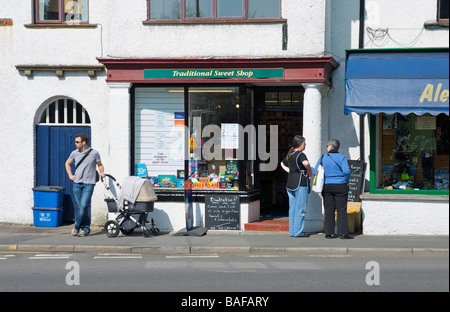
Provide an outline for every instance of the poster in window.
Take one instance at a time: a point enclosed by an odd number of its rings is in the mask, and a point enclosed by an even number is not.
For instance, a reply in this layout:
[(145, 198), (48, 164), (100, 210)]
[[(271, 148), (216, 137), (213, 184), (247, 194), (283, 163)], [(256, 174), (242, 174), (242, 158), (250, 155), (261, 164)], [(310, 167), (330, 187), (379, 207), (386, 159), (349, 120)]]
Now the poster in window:
[(239, 145), (239, 124), (231, 123), (222, 123), (221, 126), (221, 148), (224, 149), (238, 149)]
[(419, 116), (417, 117), (416, 126), (416, 130), (436, 130), (436, 117), (433, 116), (429, 117)]

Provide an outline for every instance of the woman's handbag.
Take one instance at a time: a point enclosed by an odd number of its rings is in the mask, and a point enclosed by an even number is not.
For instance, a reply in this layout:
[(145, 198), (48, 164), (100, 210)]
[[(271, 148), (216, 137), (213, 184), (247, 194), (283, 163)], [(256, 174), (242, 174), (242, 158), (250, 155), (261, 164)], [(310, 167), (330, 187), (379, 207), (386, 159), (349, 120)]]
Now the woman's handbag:
[(322, 154), (321, 159), (318, 169), (315, 174), (313, 179), (312, 188), (313, 191), (319, 193), (321, 193), (323, 189), (324, 181), (324, 169), (322, 164), (323, 156)]

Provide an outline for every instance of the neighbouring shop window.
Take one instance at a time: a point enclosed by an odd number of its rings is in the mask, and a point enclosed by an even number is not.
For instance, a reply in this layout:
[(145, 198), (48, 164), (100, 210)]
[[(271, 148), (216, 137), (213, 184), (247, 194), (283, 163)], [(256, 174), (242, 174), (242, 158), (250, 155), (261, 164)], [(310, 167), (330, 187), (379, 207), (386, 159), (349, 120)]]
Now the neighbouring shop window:
[(448, 23), (449, 21), (449, 0), (439, 0), (438, 3), (438, 22), (443, 23)]
[(88, 23), (88, 0), (35, 0), (35, 23)]
[(448, 191), (449, 187), (449, 116), (444, 114), (434, 116), (427, 114), (420, 116), (415, 114), (403, 115), (399, 114), (389, 115), (381, 114), (378, 121), (379, 132), (377, 165), (378, 169), (377, 189), (392, 190), (398, 189), (402, 190), (439, 191)]
[(281, 0), (148, 0), (149, 22), (159, 21), (190, 22), (201, 21), (210, 22), (214, 20), (220, 21), (247, 20), (281, 19)]

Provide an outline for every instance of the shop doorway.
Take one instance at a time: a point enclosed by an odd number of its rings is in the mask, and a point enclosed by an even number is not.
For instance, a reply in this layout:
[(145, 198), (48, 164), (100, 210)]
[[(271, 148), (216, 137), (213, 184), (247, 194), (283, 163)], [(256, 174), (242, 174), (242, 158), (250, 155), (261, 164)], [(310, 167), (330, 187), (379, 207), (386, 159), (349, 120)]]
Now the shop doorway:
[[(74, 142), (76, 134), (85, 133), (91, 138), (90, 118), (87, 112), (80, 104), (73, 100), (69, 99), (59, 99), (52, 102), (43, 109), (38, 118), (36, 129), (36, 186), (60, 186), (64, 187), (63, 212), (63, 222), (74, 222), (74, 201), (72, 193), (72, 183), (68, 177), (65, 168), (65, 162), (70, 154), (75, 148)], [(73, 166), (72, 171), (76, 170)]]
[[(303, 123), (303, 101), (304, 91), (300, 89), (296, 88), (294, 89), (264, 89), (259, 91), (257, 97), (258, 124), (267, 126), (274, 125), (278, 125), (278, 164), (288, 153), (292, 140), (295, 135), (302, 135)], [(260, 183), (259, 187), (261, 191), (261, 217), (287, 217), (289, 208), (288, 197), (286, 191), (287, 173), (278, 165), (275, 171), (260, 171)], [(266, 141), (269, 145), (269, 136)], [(268, 145), (265, 150), (270, 150)]]

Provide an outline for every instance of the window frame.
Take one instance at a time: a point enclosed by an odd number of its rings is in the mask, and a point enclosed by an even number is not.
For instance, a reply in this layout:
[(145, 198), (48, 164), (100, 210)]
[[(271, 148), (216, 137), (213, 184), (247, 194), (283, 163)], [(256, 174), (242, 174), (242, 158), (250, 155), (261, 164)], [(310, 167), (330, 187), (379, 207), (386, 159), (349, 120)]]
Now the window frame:
[(437, 3), (437, 22), (440, 23), (449, 23), (449, 18), (443, 18), (439, 17), (441, 16), (441, 5), (442, 1), (449, 1), (447, 0), (438, 0)]
[(377, 157), (377, 151), (380, 151), (379, 147), (381, 131), (380, 119), (382, 114), (374, 116), (369, 116), (370, 145), (369, 164), (370, 162), (369, 194), (393, 194), (416, 195), (449, 195), (449, 190), (423, 190), (425, 189), (417, 190), (389, 189), (384, 189), (378, 188), (378, 184), (380, 175), (381, 164), (378, 163), (382, 156)]
[[(132, 114), (131, 121), (131, 141), (130, 148), (131, 158), (130, 175), (135, 175), (136, 155), (137, 151), (136, 144), (136, 94), (140, 88), (149, 89), (168, 88), (166, 89), (179, 90), (173, 92), (179, 92), (184, 94), (184, 124), (190, 135), (191, 129), (191, 107), (190, 90), (202, 89), (233, 88), (237, 89), (240, 107), (236, 116), (235, 123), (241, 125), (244, 129), (247, 125), (255, 123), (254, 104), (250, 102), (254, 100), (254, 96), (249, 99), (249, 89), (253, 92), (253, 88), (247, 84), (237, 83), (216, 84), (212, 83), (201, 84), (197, 83), (188, 83), (186, 84), (154, 84), (150, 86), (147, 84), (133, 84), (131, 96), (131, 110)], [(246, 186), (250, 179), (252, 182), (256, 181), (255, 176), (255, 172), (259, 172), (259, 169), (255, 169), (258, 160), (248, 159), (248, 138), (245, 134), (244, 139), (245, 150), (243, 159), (237, 159), (238, 172), (246, 172), (251, 175), (241, 174), (238, 177), (239, 185), (238, 189), (204, 188), (194, 188), (193, 190), (197, 192), (219, 192), (224, 191), (226, 194), (239, 191), (251, 192), (257, 190), (254, 182), (249, 189)], [(183, 190), (183, 188), (155, 188), (156, 191), (173, 192), (179, 190)], [(185, 164), (183, 169), (188, 173), (188, 160), (185, 158)], [(186, 152), (190, 155), (191, 150), (189, 146), (184, 146)], [(202, 157), (200, 160), (205, 161)]]
[(150, 18), (151, 14), (150, 9), (150, 2), (151, 0), (147, 0), (147, 20), (143, 21), (143, 24), (204, 24), (219, 23), (217, 24), (226, 23), (267, 23), (286, 22), (287, 20), (282, 18), (282, 0), (280, 0), (280, 18), (263, 18), (249, 19), (249, 0), (243, 0), (243, 15), (239, 17), (217, 17), (217, 0), (211, 0), (211, 17), (186, 17), (186, 0), (180, 0), (180, 19), (170, 20), (151, 20)]
[(59, 19), (57, 20), (40, 20), (39, 17), (39, 0), (34, 0), (34, 23), (37, 24), (58, 25), (68, 25), (85, 24), (89, 24), (89, 0), (80, 0), (82, 1), (86, 1), (87, 11), (87, 21), (65, 21), (64, 18), (64, 0), (58, 0), (58, 5), (59, 5), (58, 9)]

